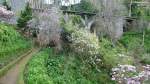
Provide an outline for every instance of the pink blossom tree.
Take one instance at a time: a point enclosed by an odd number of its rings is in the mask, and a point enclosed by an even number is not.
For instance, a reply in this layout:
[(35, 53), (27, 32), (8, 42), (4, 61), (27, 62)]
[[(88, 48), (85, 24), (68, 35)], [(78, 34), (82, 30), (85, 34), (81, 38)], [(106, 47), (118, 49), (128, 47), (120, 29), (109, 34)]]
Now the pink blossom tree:
[(0, 6), (0, 19), (3, 20), (9, 20), (13, 15), (14, 17), (14, 13), (13, 12), (6, 9), (6, 7), (2, 6)]

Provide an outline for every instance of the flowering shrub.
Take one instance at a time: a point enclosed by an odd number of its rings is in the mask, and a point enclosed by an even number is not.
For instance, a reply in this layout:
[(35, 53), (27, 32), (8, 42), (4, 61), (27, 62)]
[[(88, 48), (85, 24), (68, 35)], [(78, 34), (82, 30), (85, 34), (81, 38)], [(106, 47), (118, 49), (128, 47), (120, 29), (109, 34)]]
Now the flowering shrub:
[(4, 18), (9, 19), (15, 14), (11, 11), (7, 10), (4, 6), (0, 6), (0, 18)]
[(135, 66), (129, 65), (119, 65), (118, 67), (114, 68), (112, 68), (112, 80), (114, 80), (118, 82), (120, 84), (143, 84), (143, 82), (149, 80), (150, 78), (150, 65), (142, 66), (142, 70), (138, 71), (138, 70)]
[(86, 30), (82, 29), (76, 29), (71, 35), (71, 40), (72, 42), (71, 47), (73, 50), (75, 52), (81, 55), (89, 58), (92, 59), (94, 58), (98, 60), (97, 57), (98, 53), (99, 55), (99, 50), (100, 46), (99, 45), (99, 41), (96, 35), (91, 33)]

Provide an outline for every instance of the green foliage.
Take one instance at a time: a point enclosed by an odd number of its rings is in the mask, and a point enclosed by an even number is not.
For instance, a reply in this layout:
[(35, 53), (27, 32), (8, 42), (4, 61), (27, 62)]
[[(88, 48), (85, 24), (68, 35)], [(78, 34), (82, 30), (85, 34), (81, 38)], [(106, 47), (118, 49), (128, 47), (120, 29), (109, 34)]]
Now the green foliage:
[(66, 22), (68, 23), (63, 23), (64, 29), (64, 31), (71, 34), (71, 33), (75, 31), (76, 28), (77, 30), (77, 26), (74, 26), (73, 22), (71, 21)]
[(144, 54), (140, 57), (141, 63), (146, 64), (150, 64), (150, 53), (146, 53)]
[(91, 0), (80, 0), (82, 1), (78, 4), (76, 4), (69, 6), (62, 6), (61, 9), (64, 10), (68, 10), (82, 12), (88, 12), (93, 13), (97, 12), (97, 10), (95, 6), (89, 1)]
[(80, 6), (78, 7), (80, 7), (79, 10), (83, 12), (96, 12), (96, 7), (94, 7), (94, 5), (89, 1), (91, 0), (81, 0)]
[[(132, 3), (131, 12), (131, 16), (134, 17), (138, 18), (139, 19), (150, 20), (150, 9), (148, 5), (148, 4)], [(128, 9), (129, 12), (130, 9), (130, 4), (128, 4), (132, 1), (130, 0), (124, 0), (125, 4)], [(143, 0), (131, 0), (134, 2), (143, 2)]]
[(148, 54), (149, 52), (150, 54), (150, 30), (146, 30), (146, 33), (144, 43), (144, 48)]
[(131, 55), (135, 57), (138, 59), (140, 59), (141, 62), (145, 64), (150, 64), (150, 56), (149, 58), (150, 54), (149, 55), (150, 51), (150, 37), (149, 39), (150, 35), (150, 31), (146, 30), (145, 29), (144, 44), (143, 41), (143, 34), (142, 33), (130, 32), (125, 33), (123, 37), (122, 37), (120, 41), (127, 49), (129, 51), (133, 54)]
[(77, 25), (78, 27), (81, 23), (81, 16), (75, 15), (70, 15), (69, 17), (70, 19), (66, 22), (62, 17), (61, 24), (62, 28), (63, 27), (65, 32), (71, 33), (75, 30), (73, 29), (77, 29)]
[[(144, 6), (140, 4), (135, 3), (133, 4), (132, 5), (132, 9), (131, 7), (132, 13), (132, 15), (133, 17), (142, 18), (146, 20), (146, 19), (149, 20), (150, 20), (149, 16), (150, 12), (150, 10), (148, 6), (149, 5), (144, 4), (146, 5)], [(141, 1), (142, 3), (142, 0), (133, 0), (135, 1), (139, 1), (140, 2)], [(146, 6), (147, 6), (147, 7), (146, 8)]]
[(115, 46), (113, 46), (112, 42), (111, 42), (108, 40), (103, 38), (102, 40), (101, 38), (100, 45), (100, 52), (103, 57), (104, 67), (109, 70), (110, 69), (113, 67), (114, 67), (119, 64), (132, 64), (133, 62), (133, 58), (127, 53), (129, 52), (126, 52), (125, 48), (120, 44), (119, 44)]
[[(105, 69), (109, 70), (113, 67), (114, 67), (119, 64), (131, 64), (133, 63), (133, 59), (128, 53), (124, 47), (120, 44), (119, 44), (114, 47), (113, 44), (113, 43), (106, 39), (102, 39), (99, 43), (99, 40), (96, 35), (91, 33), (84, 29), (80, 28), (76, 27), (78, 26), (73, 26), (72, 22), (67, 22), (65, 28), (67, 33), (68, 31), (71, 35), (70, 36), (71, 41), (70, 46), (72, 51), (79, 55), (79, 57), (83, 59), (86, 63), (86, 61), (91, 62), (95, 62), (95, 60), (100, 60), (102, 61), (104, 66), (102, 66), (106, 68)], [(99, 68), (101, 68), (99, 67), (103, 65), (101, 64), (97, 62), (96, 61), (96, 66), (94, 65), (95, 67)], [(96, 59), (92, 59), (95, 57), (96, 57)]]
[(14, 30), (14, 28), (10, 26), (2, 24), (0, 24), (0, 68), (1, 68), (7, 64), (12, 60), (16, 59), (18, 56), (18, 54), (24, 51), (30, 47), (30, 42), (26, 40), (22, 37), (21, 37), (19, 33), (16, 32), (16, 30)]
[(50, 56), (48, 60), (47, 61), (47, 68), (48, 72), (47, 72), (53, 81), (54, 84), (100, 84), (98, 83), (103, 84), (113, 84), (113, 83), (110, 79), (109, 74), (108, 76), (107, 72), (103, 71), (99, 72), (94, 69), (96, 68), (94, 68), (90, 65), (84, 62), (73, 53), (70, 53), (66, 54), (65, 53), (58, 55), (50, 54)]
[(121, 38), (120, 42), (127, 47), (128, 50), (131, 50), (136, 49), (141, 47), (144, 48), (145, 51), (149, 53), (150, 53), (150, 40), (149, 35), (150, 37), (150, 31), (146, 30), (143, 31), (145, 31), (144, 42), (144, 46), (142, 46), (143, 42), (143, 33), (140, 33), (136, 32), (138, 33), (134, 32), (129, 32), (125, 33), (123, 37)]
[[(129, 51), (135, 49), (139, 48), (141, 46), (142, 42), (141, 37), (142, 39), (141, 35), (133, 35), (136, 33), (131, 32), (127, 32), (121, 39), (120, 41)], [(129, 35), (130, 33), (131, 35), (132, 36)]]
[(73, 53), (62, 53), (58, 55), (59, 54), (54, 54), (52, 49), (45, 49), (41, 51), (38, 54), (34, 55), (30, 62), (28, 64), (25, 73), (24, 77), (25, 79), (25, 83), (30, 84), (66, 84), (107, 84), (114, 84), (110, 79), (110, 77), (107, 71), (103, 70), (100, 72), (96, 71), (93, 67), (85, 63)]
[[(76, 20), (73, 21), (75, 22), (74, 24), (72, 20), (69, 20), (67, 23), (63, 18), (61, 21), (61, 26), (63, 27), (63, 31), (61, 32), (61, 36), (64, 43), (63, 45), (64, 51), (70, 51), (70, 45), (69, 44), (71, 43), (71, 39), (70, 38), (73, 31), (74, 33), (75, 29), (79, 28), (76, 26), (72, 26), (78, 23), (76, 23)], [(73, 15), (73, 17), (74, 17), (74, 16)]]
[(56, 55), (50, 55), (50, 57), (47, 61), (47, 66), (49, 77), (51, 77), (54, 83), (55, 84), (91, 84), (90, 81), (86, 80), (81, 74), (79, 70), (79, 66), (76, 63), (75, 58), (72, 57), (74, 56), (70, 56), (67, 58), (66, 59), (67, 55), (65, 58), (65, 54), (64, 56), (63, 54), (58, 56)]
[(11, 10), (11, 8), (8, 4), (7, 0), (4, 0), (2, 4), (4, 5), (2, 6), (4, 6), (8, 9), (6, 10)]
[(45, 66), (45, 61), (48, 57), (49, 55), (48, 51), (50, 50), (46, 49), (43, 49), (45, 50), (41, 51), (33, 56), (29, 63), (28, 64), (26, 68), (24, 76), (25, 80), (25, 83), (28, 84), (53, 84), (53, 83), (47, 73), (47, 70)]
[(21, 13), (20, 18), (16, 21), (18, 22), (17, 26), (21, 28), (27, 27), (26, 26), (28, 21), (32, 19), (32, 10), (29, 5), (29, 3), (27, 3), (27, 4), (24, 11), (21, 11)]
[(82, 17), (77, 15), (73, 15), (71, 16), (72, 22), (74, 25), (78, 25), (81, 24), (81, 19)]

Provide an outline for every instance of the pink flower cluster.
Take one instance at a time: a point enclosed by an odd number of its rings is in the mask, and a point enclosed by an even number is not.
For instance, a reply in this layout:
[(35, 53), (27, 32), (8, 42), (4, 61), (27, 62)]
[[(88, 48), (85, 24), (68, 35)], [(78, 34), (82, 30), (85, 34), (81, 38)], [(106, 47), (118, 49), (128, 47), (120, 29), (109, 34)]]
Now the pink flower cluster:
[(112, 68), (112, 80), (114, 80), (120, 84), (143, 84), (144, 81), (150, 80), (150, 65), (148, 65), (140, 67), (142, 69), (140, 70), (136, 70), (138, 69), (134, 66), (130, 65), (118, 65), (118, 67), (114, 68)]
[(9, 19), (15, 14), (11, 11), (7, 10), (4, 6), (0, 6), (0, 18), (4, 18)]

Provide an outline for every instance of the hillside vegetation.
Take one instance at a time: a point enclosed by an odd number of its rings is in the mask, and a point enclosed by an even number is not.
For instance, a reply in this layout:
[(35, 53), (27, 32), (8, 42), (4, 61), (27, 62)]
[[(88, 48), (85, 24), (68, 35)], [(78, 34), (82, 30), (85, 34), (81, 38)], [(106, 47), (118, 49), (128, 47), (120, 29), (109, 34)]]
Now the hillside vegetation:
[(14, 27), (4, 24), (0, 23), (0, 69), (4, 66), (6, 65), (10, 62), (15, 59), (22, 53), (31, 47), (31, 44), (30, 46), (31, 42), (29, 41), (28, 41), (17, 32)]
[[(150, 0), (48, 0), (43, 2), (43, 0), (29, 0), (24, 7), (19, 16), (12, 12), (14, 11), (9, 11), (4, 7), (0, 7), (0, 17), (5, 18), (2, 22), (8, 23), (12, 18), (17, 16), (18, 18), (15, 25), (0, 24), (0, 69), (2, 68), (13, 60), (15, 60), (21, 54), (30, 48), (31, 48), (32, 43), (27, 39), (31, 38), (35, 46), (38, 47), (37, 51), (30, 60), (25, 67), (24, 71), (19, 70), (17, 71), (21, 71), (21, 79), (24, 84), (149, 84), (150, 78)], [(16, 28), (11, 26), (18, 26), (18, 31), (14, 30)], [(10, 2), (15, 4), (19, 2)], [(22, 37), (23, 34), (26, 37)], [(76, 1), (81, 1), (77, 3)], [(31, 49), (35, 49), (34, 47)], [(20, 32), (21, 34), (17, 33)]]

